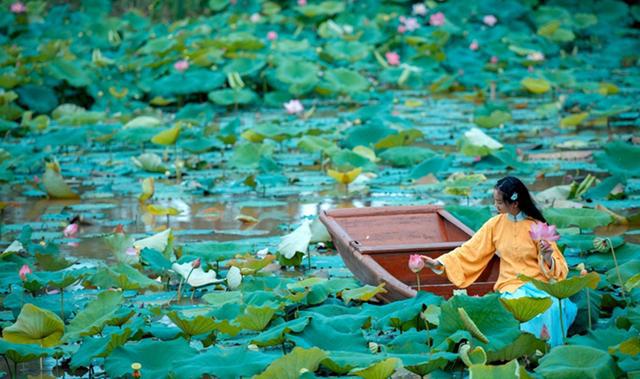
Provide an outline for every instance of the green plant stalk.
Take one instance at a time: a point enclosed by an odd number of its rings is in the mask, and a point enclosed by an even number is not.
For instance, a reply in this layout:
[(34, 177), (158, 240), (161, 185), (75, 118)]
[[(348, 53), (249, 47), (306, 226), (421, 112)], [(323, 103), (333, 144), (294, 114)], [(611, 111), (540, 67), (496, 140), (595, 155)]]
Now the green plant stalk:
[(308, 268), (310, 272), (311, 269), (311, 254), (310, 250), (307, 254)]
[(586, 289), (587, 304), (588, 316), (588, 326), (589, 330), (592, 330), (591, 308), (590, 293), (589, 289), (587, 286)]
[(565, 338), (564, 325), (564, 321), (562, 305), (562, 299), (558, 299), (559, 305), (559, 310), (560, 324), (561, 328), (562, 340), (563, 344), (565, 344)]
[(9, 362), (6, 356), (3, 354), (2, 356), (4, 360), (8, 371), (11, 378), (15, 378), (15, 376), (12, 372), (10, 367)]
[(619, 267), (613, 246), (612, 242), (609, 238), (605, 238), (610, 248), (611, 253), (613, 258), (617, 276), (619, 281), (623, 298), (624, 301), (627, 302), (625, 292), (624, 285), (619, 268)]
[(420, 277), (419, 273), (420, 272), (416, 273), (417, 287), (417, 291), (420, 291), (421, 289)]
[(62, 320), (64, 321), (64, 288), (61, 288), (60, 291), (61, 296), (60, 299), (60, 303), (61, 307), (60, 311), (61, 311), (60, 315)]

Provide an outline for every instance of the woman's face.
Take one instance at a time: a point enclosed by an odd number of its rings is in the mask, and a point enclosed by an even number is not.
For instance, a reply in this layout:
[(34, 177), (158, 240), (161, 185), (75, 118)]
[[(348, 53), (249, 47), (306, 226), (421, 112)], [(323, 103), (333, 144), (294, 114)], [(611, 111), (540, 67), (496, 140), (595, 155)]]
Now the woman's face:
[(497, 189), (494, 189), (493, 193), (494, 205), (498, 213), (513, 213), (514, 209), (514, 207), (517, 207), (516, 203), (508, 204), (503, 200), (503, 193)]

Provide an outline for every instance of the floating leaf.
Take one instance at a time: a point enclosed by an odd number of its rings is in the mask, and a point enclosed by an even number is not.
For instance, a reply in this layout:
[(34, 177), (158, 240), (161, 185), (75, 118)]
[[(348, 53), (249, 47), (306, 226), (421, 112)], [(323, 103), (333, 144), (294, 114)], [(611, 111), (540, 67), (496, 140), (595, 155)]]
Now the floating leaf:
[(384, 282), (377, 286), (366, 285), (362, 287), (353, 289), (345, 290), (342, 293), (342, 298), (347, 305), (352, 299), (353, 300), (367, 301), (371, 299), (376, 295), (380, 293), (384, 293), (388, 292), (384, 289), (385, 284)]
[(581, 228), (590, 229), (607, 225), (612, 222), (612, 217), (608, 214), (604, 212), (592, 209), (582, 208), (549, 208), (544, 210), (544, 215), (550, 224), (554, 224), (559, 228), (567, 228), (573, 226), (577, 226)]
[(15, 323), (3, 329), (2, 335), (5, 340), (16, 343), (25, 344), (36, 344), (43, 347), (59, 346), (61, 338), (64, 333), (64, 322), (55, 314), (48, 310), (42, 309), (32, 304), (25, 304), (22, 308)]
[(598, 273), (594, 272), (590, 272), (583, 276), (577, 276), (553, 283), (544, 282), (525, 275), (519, 274), (518, 278), (526, 282), (532, 282), (535, 286), (537, 288), (557, 298), (562, 299), (572, 296), (586, 287), (593, 289), (595, 289), (600, 279)]
[(589, 117), (589, 113), (587, 112), (581, 112), (583, 113), (579, 113), (567, 116), (562, 118), (560, 122), (560, 126), (564, 128), (570, 128), (575, 127), (579, 125)]
[(151, 138), (151, 142), (155, 144), (164, 146), (171, 145), (175, 144), (180, 134), (181, 126), (178, 124), (173, 127), (169, 129), (164, 130), (160, 132)]
[(617, 377), (614, 363), (612, 358), (607, 352), (587, 346), (557, 346), (541, 359), (539, 365), (534, 371), (548, 378), (570, 378), (574, 377), (600, 379), (612, 379)]
[(90, 336), (101, 332), (104, 327), (119, 311), (119, 306), (123, 300), (123, 296), (121, 292), (117, 291), (104, 291), (98, 295), (98, 297), (86, 306), (83, 310), (78, 313), (74, 319), (70, 321), (67, 329), (67, 333), (64, 340), (72, 340), (80, 336)]
[(551, 298), (544, 298), (523, 297), (514, 299), (501, 298), (500, 300), (507, 310), (511, 312), (518, 321), (522, 322), (526, 322), (532, 319), (538, 315), (546, 311), (552, 304)]
[(396, 358), (387, 358), (387, 359), (374, 363), (369, 366), (365, 368), (351, 370), (350, 375), (354, 375), (366, 379), (385, 379), (391, 377), (400, 364), (400, 360)]
[(70, 199), (79, 198), (79, 195), (72, 190), (70, 186), (66, 183), (60, 172), (60, 166), (56, 161), (46, 163), (46, 168), (42, 178), (42, 182), (49, 196), (53, 198)]
[(536, 94), (542, 94), (548, 92), (551, 88), (551, 84), (547, 80), (540, 78), (535, 78), (527, 77), (521, 81), (522, 86), (530, 92)]
[(325, 352), (317, 348), (304, 349), (296, 346), (291, 353), (289, 353), (270, 364), (268, 368), (261, 374), (254, 377), (256, 379), (280, 378), (285, 379), (298, 379), (303, 369), (312, 372), (316, 371), (320, 364), (328, 356)]

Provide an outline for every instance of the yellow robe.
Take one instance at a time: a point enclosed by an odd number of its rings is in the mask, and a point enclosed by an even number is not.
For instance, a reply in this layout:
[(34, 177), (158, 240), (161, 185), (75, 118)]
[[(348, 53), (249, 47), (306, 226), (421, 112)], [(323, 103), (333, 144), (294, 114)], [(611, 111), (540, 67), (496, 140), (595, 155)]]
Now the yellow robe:
[(547, 281), (552, 278), (558, 280), (566, 278), (568, 270), (567, 264), (555, 242), (551, 243), (553, 251), (553, 263), (551, 267), (545, 264), (541, 256), (538, 252), (537, 245), (530, 236), (529, 231), (535, 220), (528, 218), (516, 222), (508, 218), (507, 214), (501, 214), (491, 218), (474, 234), (472, 238), (456, 249), (437, 258), (444, 266), (444, 271), (451, 282), (457, 286), (463, 288), (472, 284), (482, 273), (495, 253), (500, 257), (500, 265), (499, 276), (495, 285), (494, 289), (500, 292), (512, 292), (524, 284), (516, 275), (523, 274), (540, 280)]

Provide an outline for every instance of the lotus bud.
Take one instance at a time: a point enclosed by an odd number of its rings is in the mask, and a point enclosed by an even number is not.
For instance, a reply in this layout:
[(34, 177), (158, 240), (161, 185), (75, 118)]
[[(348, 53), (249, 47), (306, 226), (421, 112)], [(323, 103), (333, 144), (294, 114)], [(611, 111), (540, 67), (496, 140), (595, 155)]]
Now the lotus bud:
[(63, 235), (68, 238), (74, 237), (77, 233), (79, 228), (77, 223), (72, 223), (68, 225), (67, 225), (63, 231)]
[(409, 258), (409, 262), (408, 264), (409, 268), (412, 272), (417, 273), (421, 271), (424, 268), (425, 264), (421, 256), (417, 254), (411, 254)]
[(11, 4), (10, 9), (11, 12), (15, 14), (25, 13), (27, 10), (26, 6), (22, 2), (18, 1), (16, 2)]
[(235, 266), (232, 266), (229, 270), (227, 274), (227, 278), (226, 279), (228, 288), (232, 290), (233, 290), (239, 287), (242, 281), (242, 276), (241, 272), (239, 268)]
[(197, 258), (197, 259), (191, 262), (191, 265), (193, 269), (196, 269), (200, 267), (201, 265), (201, 258)]
[(369, 349), (372, 354), (378, 353), (380, 350), (379, 344), (378, 344), (374, 342), (369, 342), (368, 345)]
[(604, 238), (596, 237), (598, 238), (594, 238), (593, 243), (594, 248), (598, 251), (601, 252), (606, 252), (609, 248), (608, 240)]
[(26, 275), (32, 273), (32, 271), (29, 266), (30, 265), (25, 264), (20, 268), (19, 273), (19, 275), (22, 281), (26, 281)]
[(550, 339), (550, 334), (546, 324), (543, 324), (543, 326), (540, 335), (540, 339), (544, 340), (546, 341)]

